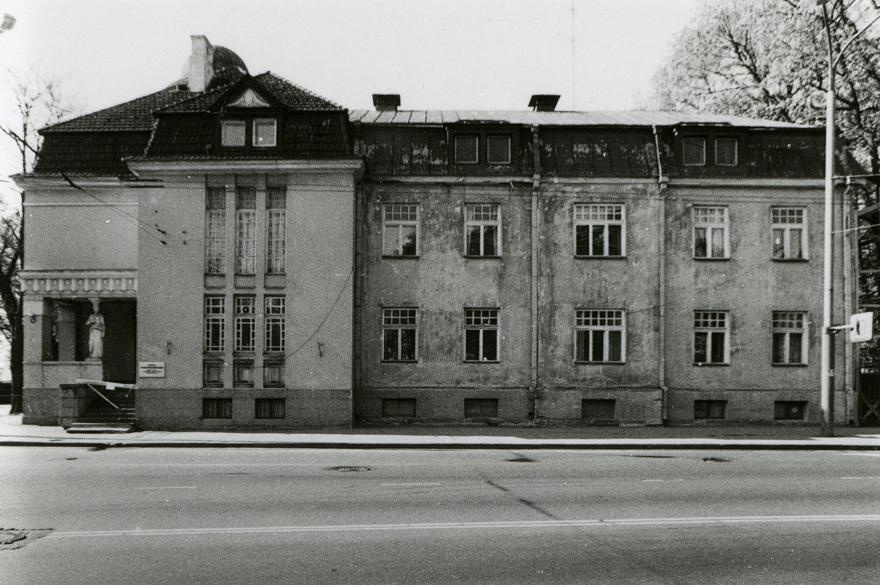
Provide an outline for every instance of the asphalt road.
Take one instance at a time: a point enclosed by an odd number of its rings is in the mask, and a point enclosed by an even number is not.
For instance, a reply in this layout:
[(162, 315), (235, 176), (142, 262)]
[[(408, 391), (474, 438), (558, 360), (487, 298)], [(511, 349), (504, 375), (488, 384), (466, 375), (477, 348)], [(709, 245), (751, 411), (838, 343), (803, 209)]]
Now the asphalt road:
[(372, 451), (270, 449), (129, 449), (33, 448), (0, 448), (0, 529), (52, 529), (0, 549), (0, 584), (170, 583), (350, 583), (355, 584), (488, 583), (622, 583), (877, 584), (880, 580), (880, 452), (549, 451)]

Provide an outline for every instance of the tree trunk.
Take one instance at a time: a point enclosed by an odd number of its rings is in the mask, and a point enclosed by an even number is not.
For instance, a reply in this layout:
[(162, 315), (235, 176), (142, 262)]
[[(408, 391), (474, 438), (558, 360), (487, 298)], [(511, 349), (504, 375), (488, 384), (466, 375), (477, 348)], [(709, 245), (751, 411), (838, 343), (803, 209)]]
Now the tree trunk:
[(14, 315), (10, 315), (12, 334), (10, 356), (10, 365), (12, 381), (11, 396), (11, 414), (18, 414), (22, 413), (23, 405), (23, 352), (24, 342), (23, 337), (22, 304), (20, 298)]

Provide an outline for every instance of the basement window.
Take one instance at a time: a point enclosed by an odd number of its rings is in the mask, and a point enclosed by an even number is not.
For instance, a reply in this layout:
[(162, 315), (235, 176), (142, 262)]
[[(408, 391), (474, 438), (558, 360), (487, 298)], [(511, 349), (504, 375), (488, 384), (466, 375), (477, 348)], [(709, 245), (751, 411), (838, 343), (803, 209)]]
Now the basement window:
[(388, 399), (382, 399), (382, 418), (403, 418), (406, 419), (416, 417), (416, 399), (412, 398), (390, 398)]
[(616, 423), (616, 401), (613, 399), (582, 399), (582, 418), (584, 422), (591, 423)]
[(464, 414), (466, 419), (491, 418), (498, 418), (498, 399), (473, 398), (464, 400)]
[(285, 399), (281, 398), (259, 398), (255, 400), (255, 419), (285, 419)]
[(203, 409), (202, 416), (203, 419), (232, 419), (232, 398), (206, 398), (202, 400)]
[(803, 401), (776, 401), (774, 404), (774, 420), (795, 420), (802, 421), (805, 419), (806, 407), (807, 403)]
[(725, 419), (727, 401), (723, 400), (694, 400), (694, 419)]
[(241, 147), (245, 145), (246, 122), (239, 120), (225, 120), (221, 122), (221, 142), (222, 146), (231, 147)]

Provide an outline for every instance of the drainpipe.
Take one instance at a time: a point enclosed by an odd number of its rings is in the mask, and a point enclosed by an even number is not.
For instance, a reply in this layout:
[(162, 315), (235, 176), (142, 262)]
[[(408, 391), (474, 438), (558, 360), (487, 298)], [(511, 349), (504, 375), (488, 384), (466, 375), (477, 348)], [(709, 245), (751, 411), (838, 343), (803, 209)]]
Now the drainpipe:
[(658, 241), (659, 247), (658, 270), (659, 337), (658, 387), (661, 391), (661, 420), (665, 423), (668, 417), (668, 389), (666, 385), (666, 253), (665, 231), (666, 201), (665, 191), (668, 185), (668, 178), (663, 175), (661, 156), (658, 131), (656, 125), (652, 125), (657, 163), (658, 175)]
[(530, 243), (531, 247), (530, 286), (530, 335), (531, 339), (530, 368), (529, 406), (532, 424), (536, 422), (538, 417), (537, 406), (539, 379), (539, 356), (538, 293), (538, 272), (539, 200), (538, 195), (540, 187), (541, 175), (538, 125), (531, 125), (533, 160), (533, 181), (531, 191), (531, 201)]

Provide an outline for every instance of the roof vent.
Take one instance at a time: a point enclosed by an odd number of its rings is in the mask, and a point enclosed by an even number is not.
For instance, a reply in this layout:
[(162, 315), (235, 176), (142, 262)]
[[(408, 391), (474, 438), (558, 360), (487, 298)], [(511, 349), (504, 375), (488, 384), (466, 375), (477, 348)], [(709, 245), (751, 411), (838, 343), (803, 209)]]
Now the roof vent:
[(373, 104), (377, 111), (396, 111), (401, 104), (401, 99), (399, 94), (372, 94)]
[(543, 112), (555, 111), (556, 106), (560, 98), (560, 95), (544, 94), (533, 94), (531, 97), (528, 107), (534, 111)]

